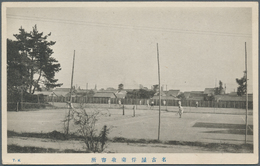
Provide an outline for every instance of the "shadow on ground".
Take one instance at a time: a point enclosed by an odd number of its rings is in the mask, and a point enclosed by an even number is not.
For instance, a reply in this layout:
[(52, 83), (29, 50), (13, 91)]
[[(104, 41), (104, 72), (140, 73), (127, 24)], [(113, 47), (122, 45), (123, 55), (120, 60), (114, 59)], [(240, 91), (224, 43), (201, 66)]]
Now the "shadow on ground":
[[(245, 133), (245, 125), (243, 124), (234, 124), (212, 123), (200, 122), (198, 122), (194, 124), (193, 127), (210, 128), (220, 128), (223, 130), (206, 131), (203, 133), (212, 133), (229, 134), (235, 134), (244, 135)], [(253, 125), (248, 125), (247, 135), (253, 135)]]

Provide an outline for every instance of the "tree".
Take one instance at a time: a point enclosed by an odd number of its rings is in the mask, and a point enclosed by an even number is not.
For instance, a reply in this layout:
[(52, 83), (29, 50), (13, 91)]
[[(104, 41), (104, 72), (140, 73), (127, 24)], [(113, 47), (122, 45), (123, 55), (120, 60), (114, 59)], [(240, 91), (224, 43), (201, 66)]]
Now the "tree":
[(240, 79), (236, 78), (236, 82), (238, 83), (239, 87), (237, 89), (237, 94), (238, 96), (242, 96), (242, 95), (246, 94), (247, 90), (246, 85), (246, 71), (244, 71), (244, 76)]
[(26, 85), (28, 85), (29, 79), (29, 75), (28, 75), (26, 62), (28, 61), (27, 57), (22, 54), (19, 53), (18, 43), (9, 39), (7, 39), (7, 85), (7, 89), (8, 93), (7, 94), (7, 98), (8, 102), (16, 102), (20, 100), (20, 96), (23, 90), (26, 89)]
[(119, 92), (123, 90), (124, 89), (124, 85), (122, 83), (118, 85), (118, 90)]
[(157, 84), (155, 85), (153, 85), (153, 89), (151, 89), (155, 92), (158, 92), (159, 90), (159, 85)]
[[(19, 30), (19, 34), (13, 34), (17, 41), (15, 41), (18, 51), (18, 56), (22, 58), (20, 62), (24, 65), (26, 69), (26, 73), (23, 72), (23, 75), (27, 81), (23, 83), (26, 85), (26, 89), (29, 93), (33, 94), (37, 90), (41, 90), (41, 86), (47, 87), (45, 89), (49, 89), (63, 85), (57, 83), (58, 80), (54, 78), (56, 73), (61, 70), (60, 65), (55, 58), (51, 57), (54, 52), (50, 47), (56, 43), (52, 41), (47, 41), (47, 37), (51, 36), (51, 32), (47, 35), (43, 35), (43, 32), (39, 33), (35, 24), (32, 31), (28, 33), (21, 27)], [(12, 46), (10, 42), (7, 42), (7, 49), (10, 49)]]
[(223, 89), (223, 85), (222, 81), (219, 81), (219, 87), (215, 88), (215, 95), (220, 95), (224, 88)]
[(135, 89), (132, 91), (127, 92), (126, 98), (130, 98), (135, 99), (135, 98), (148, 99), (153, 97), (155, 93), (155, 92), (151, 90), (139, 89)]
[(85, 143), (87, 152), (92, 152), (96, 153), (96, 152), (100, 153), (103, 152), (106, 147), (106, 144), (108, 140), (109, 129), (105, 124), (101, 130), (98, 130), (96, 123), (99, 119), (101, 119), (104, 114), (102, 114), (95, 108), (86, 111), (82, 104), (80, 108), (81, 109), (74, 110), (76, 109), (72, 109), (72, 111), (70, 115), (66, 116), (64, 120), (63, 121), (64, 125), (64, 129), (67, 135), (68, 127), (67, 129), (67, 125), (69, 121), (73, 120), (77, 133), (80, 135), (80, 139)]
[(176, 97), (182, 100), (186, 100), (186, 98), (184, 94), (185, 93), (181, 93)]

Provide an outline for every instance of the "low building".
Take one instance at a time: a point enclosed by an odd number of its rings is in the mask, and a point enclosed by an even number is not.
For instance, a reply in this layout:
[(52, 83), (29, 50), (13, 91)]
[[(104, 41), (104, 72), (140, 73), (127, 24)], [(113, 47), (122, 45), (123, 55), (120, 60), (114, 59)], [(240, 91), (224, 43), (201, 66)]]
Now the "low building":
[(53, 90), (54, 95), (59, 96), (57, 97), (63, 96), (61, 97), (66, 97), (69, 96), (67, 95), (71, 93), (70, 92), (71, 88), (57, 88)]
[(204, 93), (205, 95), (210, 96), (215, 95), (215, 88), (205, 88)]
[(112, 98), (116, 98), (116, 96), (114, 92), (110, 92), (102, 91), (103, 92), (98, 92), (93, 95), (94, 98), (109, 98), (107, 99)]
[(127, 92), (128, 91), (123, 90), (115, 92), (116, 98), (123, 99), (126, 97)]
[(176, 97), (180, 94), (180, 90), (170, 90), (165, 92), (166, 96), (171, 96)]

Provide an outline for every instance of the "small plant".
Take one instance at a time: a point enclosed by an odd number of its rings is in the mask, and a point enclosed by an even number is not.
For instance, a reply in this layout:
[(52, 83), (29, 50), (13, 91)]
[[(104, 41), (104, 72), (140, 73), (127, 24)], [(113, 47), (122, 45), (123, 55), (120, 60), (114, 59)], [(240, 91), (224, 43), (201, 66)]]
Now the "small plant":
[[(109, 130), (105, 124), (100, 132), (99, 133), (96, 127), (96, 123), (98, 120), (98, 116), (101, 114), (95, 109), (94, 109), (90, 112), (86, 112), (86, 111), (82, 106), (80, 109), (76, 110), (77, 109), (72, 109), (72, 110), (69, 117), (68, 117), (64, 120), (64, 124), (68, 122), (68, 120), (71, 120), (78, 129), (77, 131), (78, 133), (82, 138), (87, 147), (87, 151), (90, 151), (95, 153), (97, 152), (99, 153), (104, 151), (105, 147), (105, 145), (108, 140), (107, 136), (109, 132)], [(64, 125), (66, 131), (66, 125)]]

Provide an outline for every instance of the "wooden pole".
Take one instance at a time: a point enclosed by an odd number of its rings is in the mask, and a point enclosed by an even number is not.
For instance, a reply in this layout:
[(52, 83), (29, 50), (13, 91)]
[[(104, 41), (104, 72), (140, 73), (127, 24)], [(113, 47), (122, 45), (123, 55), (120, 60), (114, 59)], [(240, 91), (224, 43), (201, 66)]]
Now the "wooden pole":
[(166, 112), (167, 110), (168, 103), (167, 98), (167, 92), (168, 94), (167, 88), (167, 84), (166, 87)]
[(74, 67), (75, 55), (75, 49), (74, 51), (73, 62), (72, 71), (71, 82), (70, 97), (70, 105), (68, 117), (67, 133), (68, 135), (69, 133), (69, 128), (70, 116), (70, 112), (72, 108), (72, 96), (73, 82)]
[(23, 88), (21, 88), (21, 106), (20, 110), (23, 110)]
[(247, 84), (247, 56), (246, 41), (245, 44), (245, 69), (246, 83), (246, 118), (245, 133), (245, 145), (247, 142), (247, 135), (248, 121), (248, 99)]
[(157, 53), (158, 67), (158, 75), (159, 89), (159, 116), (158, 131), (158, 141), (160, 138), (160, 117), (161, 103), (161, 93), (160, 78), (160, 68), (159, 57), (159, 53), (158, 42), (157, 45)]

